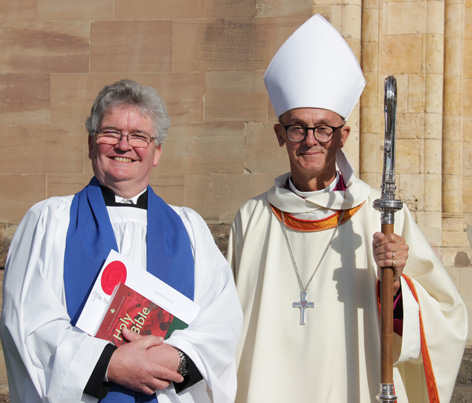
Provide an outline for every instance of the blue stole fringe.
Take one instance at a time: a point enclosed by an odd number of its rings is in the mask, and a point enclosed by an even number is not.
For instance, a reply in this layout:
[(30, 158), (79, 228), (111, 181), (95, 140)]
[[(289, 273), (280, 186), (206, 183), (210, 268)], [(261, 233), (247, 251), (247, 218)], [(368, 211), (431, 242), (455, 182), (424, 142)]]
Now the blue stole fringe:
[[(119, 251), (98, 180), (94, 177), (84, 189), (75, 195), (70, 210), (70, 222), (67, 234), (64, 263), (64, 278), (67, 308), (72, 324), (76, 323), (97, 276), (111, 250)], [(194, 296), (194, 262), (187, 231), (180, 217), (148, 186), (147, 235), (146, 239), (147, 255), (147, 270), (154, 275), (192, 300)], [(102, 402), (158, 402), (155, 395), (147, 396), (115, 385)]]

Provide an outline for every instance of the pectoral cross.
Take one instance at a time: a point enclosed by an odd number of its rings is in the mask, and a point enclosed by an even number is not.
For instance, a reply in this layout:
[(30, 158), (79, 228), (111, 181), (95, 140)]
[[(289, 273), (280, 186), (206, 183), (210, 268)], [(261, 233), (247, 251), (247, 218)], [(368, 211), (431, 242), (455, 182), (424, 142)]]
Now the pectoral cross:
[(314, 308), (314, 302), (308, 302), (306, 299), (306, 293), (302, 291), (301, 293), (301, 297), (299, 302), (294, 302), (292, 303), (292, 307), (301, 309), (300, 310), (300, 325), (304, 325), (306, 324), (305, 319), (305, 309), (308, 308)]

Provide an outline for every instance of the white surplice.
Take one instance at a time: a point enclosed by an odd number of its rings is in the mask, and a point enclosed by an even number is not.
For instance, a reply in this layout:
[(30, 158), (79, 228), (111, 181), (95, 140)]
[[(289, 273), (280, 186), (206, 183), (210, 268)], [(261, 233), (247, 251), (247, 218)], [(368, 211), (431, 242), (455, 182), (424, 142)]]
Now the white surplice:
[[(38, 402), (94, 402), (98, 400), (82, 393), (84, 388), (107, 342), (87, 335), (71, 325), (66, 306), (63, 276), (64, 251), (72, 196), (50, 198), (32, 207), (21, 222), (12, 241), (6, 264), (3, 295), (3, 309), (0, 328), (9, 381), (11, 402), (33, 403)], [(159, 402), (233, 402), (236, 391), (236, 374), (234, 357), (241, 329), (242, 315), (230, 267), (218, 249), (207, 226), (201, 217), (189, 208), (173, 207), (182, 220), (188, 233), (195, 262), (195, 301), (201, 308), (197, 317), (187, 329), (174, 332), (166, 342), (185, 351), (197, 366), (204, 379), (177, 395), (172, 385), (167, 390), (157, 392)], [(130, 207), (107, 207), (120, 253), (136, 262), (139, 266), (146, 267), (146, 244), (147, 210)]]
[[(339, 151), (337, 162), (347, 187), (346, 191), (320, 191), (304, 199), (287, 188), (288, 174), (278, 177), (270, 191), (247, 202), (238, 212), (232, 227), (227, 258), (231, 263), (236, 276), (237, 287), (244, 314), (243, 330), (237, 355), (238, 367), (238, 390), (236, 403), (334, 402), (375, 402), (380, 386), (380, 331), (377, 292), (377, 269), (372, 250), (372, 235), (380, 230), (380, 215), (372, 206), (374, 200), (380, 198), (380, 193), (355, 177), (345, 155)], [(464, 349), (467, 332), (467, 319), (465, 306), (449, 275), (420, 231), (405, 205), (395, 216), (395, 232), (403, 236), (410, 247), (408, 260), (402, 281), (403, 315), (403, 336), (394, 335), (395, 358), (394, 381), (399, 403), (415, 403), (430, 402), (427, 388), (435, 383), (441, 402), (449, 402)], [(307, 289), (307, 300), (314, 303), (314, 308), (306, 308), (306, 325), (300, 325), (300, 309), (292, 307), (292, 303), (300, 300), (300, 291), (280, 221), (271, 209), (270, 204), (298, 218), (319, 220), (330, 216), (338, 210), (346, 210), (362, 206), (349, 220), (341, 225), (324, 259)], [(288, 236), (304, 285), (315, 269), (333, 232), (334, 228), (313, 232), (304, 232), (288, 228)], [(433, 375), (425, 367), (423, 358), (429, 354)], [(422, 330), (426, 340), (420, 339)]]

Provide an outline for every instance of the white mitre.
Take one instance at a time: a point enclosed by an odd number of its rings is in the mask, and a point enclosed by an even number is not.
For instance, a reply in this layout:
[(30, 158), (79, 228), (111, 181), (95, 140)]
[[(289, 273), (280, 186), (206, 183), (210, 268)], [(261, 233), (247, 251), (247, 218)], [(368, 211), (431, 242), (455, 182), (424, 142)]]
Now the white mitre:
[(335, 112), (345, 119), (350, 115), (360, 96), (366, 83), (357, 59), (348, 45), (335, 28), (319, 15), (314, 15), (294, 32), (281, 47), (272, 60), (264, 76), (265, 83), (271, 102), (278, 117), (287, 111), (296, 108), (306, 107), (327, 109)]

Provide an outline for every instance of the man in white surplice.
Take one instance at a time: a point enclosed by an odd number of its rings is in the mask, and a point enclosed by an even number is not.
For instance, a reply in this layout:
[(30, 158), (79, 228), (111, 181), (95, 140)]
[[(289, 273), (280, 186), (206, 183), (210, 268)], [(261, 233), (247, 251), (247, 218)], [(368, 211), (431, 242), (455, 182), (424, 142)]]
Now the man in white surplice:
[(356, 177), (342, 149), (350, 133), (346, 120), (360, 97), (365, 81), (357, 60), (340, 34), (322, 16), (316, 15), (303, 24), (283, 45), (272, 60), (263, 79), (279, 121), (274, 127), (279, 146), (287, 149), (291, 172), (276, 179), (273, 188), (243, 205), (237, 214), (231, 230), (228, 257), (235, 273), (237, 287), (244, 314), (243, 331), (237, 355), (238, 367), (238, 403), (281, 402), (374, 402), (380, 390), (380, 344), (377, 267), (394, 267), (394, 384), (399, 403), (446, 402), (450, 399), (463, 352), (467, 331), (467, 320), (465, 307), (447, 272), (421, 233), (406, 206), (395, 215), (395, 233), (387, 236), (380, 233), (380, 215), (371, 205), (381, 194)]
[[(95, 175), (90, 184), (75, 196), (53, 197), (37, 204), (30, 209), (20, 224), (11, 244), (5, 269), (3, 310), (0, 328), (8, 375), (11, 402), (145, 402), (233, 402), (236, 390), (236, 372), (234, 358), (242, 322), (242, 315), (230, 267), (218, 249), (204, 220), (191, 209), (166, 205), (148, 185), (151, 170), (157, 166), (170, 122), (165, 104), (155, 90), (130, 80), (122, 80), (104, 88), (97, 96), (86, 124), (89, 135), (89, 154)], [(129, 331), (122, 330), (129, 343), (117, 348), (106, 341), (89, 336), (74, 326), (92, 284), (110, 250), (114, 249), (195, 301), (201, 307), (197, 317), (186, 330), (176, 330), (167, 341), (155, 336), (139, 336)]]

